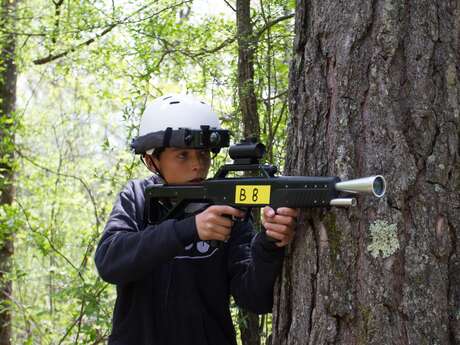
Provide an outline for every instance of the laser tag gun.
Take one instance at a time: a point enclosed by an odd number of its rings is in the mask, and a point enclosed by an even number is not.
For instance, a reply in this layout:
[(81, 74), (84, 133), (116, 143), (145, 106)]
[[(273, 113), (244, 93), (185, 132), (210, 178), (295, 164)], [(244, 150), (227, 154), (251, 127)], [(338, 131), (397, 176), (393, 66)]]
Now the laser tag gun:
[[(167, 219), (179, 219), (184, 217), (184, 211), (190, 204), (227, 205), (248, 211), (254, 207), (262, 207), (268, 205), (275, 209), (280, 207), (303, 208), (332, 207), (330, 206), (349, 207), (356, 206), (357, 200), (349, 194), (364, 193), (371, 194), (378, 198), (384, 197), (386, 189), (386, 182), (383, 176), (379, 175), (344, 181), (337, 177), (295, 176), (275, 176), (277, 169), (274, 165), (261, 164), (260, 160), (265, 152), (265, 146), (255, 140), (249, 139), (229, 147), (229, 154), (234, 162), (221, 167), (213, 178), (194, 184), (181, 184), (153, 185), (145, 190), (146, 206), (145, 213), (148, 222), (154, 224), (159, 223)], [(162, 205), (169, 204), (167, 214), (159, 220), (157, 215), (158, 203)], [(250, 172), (258, 175), (254, 177), (229, 177), (229, 172)]]

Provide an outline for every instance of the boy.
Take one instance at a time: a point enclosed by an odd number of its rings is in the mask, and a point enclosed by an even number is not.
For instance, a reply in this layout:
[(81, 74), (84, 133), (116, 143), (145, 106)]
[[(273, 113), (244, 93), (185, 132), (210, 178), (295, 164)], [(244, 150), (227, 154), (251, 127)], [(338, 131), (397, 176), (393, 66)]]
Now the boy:
[[(297, 211), (289, 208), (281, 208), (275, 211), (267, 206), (263, 213), (263, 225), (267, 232), (255, 233), (249, 221), (232, 221), (245, 216), (243, 212), (230, 206), (213, 205), (180, 220), (170, 219), (156, 225), (146, 224), (144, 214), (144, 190), (155, 183), (181, 184), (200, 182), (206, 178), (211, 161), (210, 150), (216, 153), (220, 147), (211, 143), (188, 146), (183, 143), (190, 142), (179, 128), (186, 128), (198, 131), (220, 127), (217, 116), (208, 105), (189, 96), (173, 95), (159, 98), (146, 108), (140, 126), (140, 135), (133, 143), (134, 152), (142, 154), (145, 164), (155, 175), (148, 179), (130, 181), (117, 199), (96, 251), (95, 260), (100, 276), (106, 281), (117, 285), (117, 296), (109, 345), (204, 344), (237, 344), (229, 308), (229, 297), (231, 293), (239, 305), (258, 313), (269, 313), (272, 308), (273, 285), (282, 265), (283, 249), (293, 238)], [(214, 247), (208, 243), (215, 240), (224, 241), (222, 246)], [(158, 204), (158, 215), (165, 215), (165, 205)], [(278, 242), (269, 241), (268, 236)]]

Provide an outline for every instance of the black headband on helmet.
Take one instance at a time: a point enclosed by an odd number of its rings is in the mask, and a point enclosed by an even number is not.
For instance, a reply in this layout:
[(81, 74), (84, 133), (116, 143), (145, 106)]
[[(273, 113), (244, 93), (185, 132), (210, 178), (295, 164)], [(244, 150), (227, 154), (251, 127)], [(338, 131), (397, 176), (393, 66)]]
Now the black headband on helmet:
[(167, 147), (198, 149), (209, 149), (214, 153), (218, 153), (222, 147), (228, 147), (230, 142), (230, 132), (226, 130), (211, 128), (208, 126), (200, 126), (200, 130), (184, 128), (180, 128), (175, 130), (169, 127), (164, 131), (160, 131), (149, 133), (145, 135), (132, 139), (131, 147), (136, 154), (143, 154), (147, 151), (154, 148)]

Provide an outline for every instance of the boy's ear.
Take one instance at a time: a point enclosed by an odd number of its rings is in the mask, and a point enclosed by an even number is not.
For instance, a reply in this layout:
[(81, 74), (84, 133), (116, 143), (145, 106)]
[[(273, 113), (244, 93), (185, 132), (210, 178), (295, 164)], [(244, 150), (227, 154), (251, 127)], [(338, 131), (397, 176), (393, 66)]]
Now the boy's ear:
[(148, 169), (153, 172), (157, 172), (155, 165), (158, 164), (158, 160), (157, 159), (155, 163), (155, 159), (152, 155), (146, 154), (144, 156), (144, 160), (146, 164)]

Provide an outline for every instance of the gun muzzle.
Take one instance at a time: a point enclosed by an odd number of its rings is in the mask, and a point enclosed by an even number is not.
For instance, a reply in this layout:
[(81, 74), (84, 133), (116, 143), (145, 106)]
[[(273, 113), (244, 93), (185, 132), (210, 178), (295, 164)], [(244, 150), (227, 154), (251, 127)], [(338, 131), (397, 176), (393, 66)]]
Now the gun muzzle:
[(363, 178), (340, 182), (335, 184), (335, 189), (339, 191), (351, 193), (371, 193), (375, 196), (379, 198), (384, 196), (386, 189), (386, 182), (383, 176), (379, 175), (374, 176), (366, 177)]

